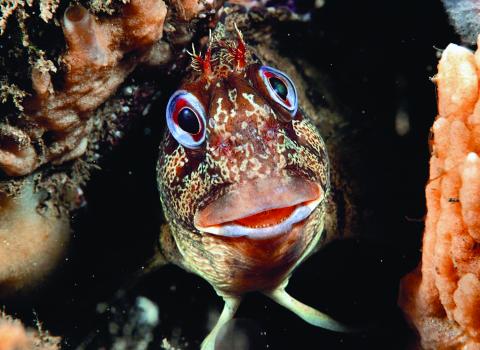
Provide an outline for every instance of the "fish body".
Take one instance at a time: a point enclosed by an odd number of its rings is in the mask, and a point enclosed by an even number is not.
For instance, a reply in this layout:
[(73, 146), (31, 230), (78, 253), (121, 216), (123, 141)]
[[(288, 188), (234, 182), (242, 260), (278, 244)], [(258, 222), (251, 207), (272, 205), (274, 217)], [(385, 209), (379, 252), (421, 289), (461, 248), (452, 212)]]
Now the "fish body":
[(221, 26), (213, 35), (203, 57), (192, 51), (192, 72), (169, 100), (166, 111), (168, 129), (161, 145), (157, 171), (158, 186), (168, 229), (162, 231), (161, 248), (164, 256), (173, 263), (206, 279), (226, 302), (220, 321), (204, 342), (203, 349), (213, 349), (216, 333), (221, 325), (233, 316), (243, 294), (254, 291), (262, 292), (293, 311), (308, 322), (340, 331), (341, 326), (326, 316), (291, 298), (285, 291), (291, 272), (312, 252), (322, 237), (326, 213), (327, 195), (330, 189), (328, 157), (325, 144), (317, 129), (302, 110), (294, 83), (286, 74), (275, 68), (263, 65), (246, 45), (240, 32), (228, 33)]

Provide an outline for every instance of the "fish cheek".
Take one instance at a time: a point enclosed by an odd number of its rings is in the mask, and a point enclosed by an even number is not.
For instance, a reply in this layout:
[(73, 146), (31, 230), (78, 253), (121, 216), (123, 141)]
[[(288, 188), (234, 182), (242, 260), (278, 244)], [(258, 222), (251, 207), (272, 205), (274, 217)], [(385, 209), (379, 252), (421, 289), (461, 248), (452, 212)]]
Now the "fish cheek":
[(286, 170), (296, 175), (320, 183), (325, 192), (328, 188), (329, 176), (329, 162), (325, 144), (318, 131), (306, 116), (305, 117), (300, 120), (294, 120), (287, 124), (285, 123), (282, 131), (285, 140), (281, 149), (282, 153), (287, 160)]

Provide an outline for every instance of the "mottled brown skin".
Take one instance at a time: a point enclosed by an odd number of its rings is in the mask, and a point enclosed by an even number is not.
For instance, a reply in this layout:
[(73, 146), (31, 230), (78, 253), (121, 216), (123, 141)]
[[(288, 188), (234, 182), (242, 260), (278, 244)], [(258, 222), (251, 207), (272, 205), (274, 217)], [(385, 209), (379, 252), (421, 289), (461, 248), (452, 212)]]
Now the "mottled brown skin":
[[(268, 178), (276, 182), (288, 177), (297, 177), (320, 185), (324, 199), (329, 191), (329, 164), (325, 145), (317, 129), (300, 108), (293, 117), (280, 105), (271, 98), (258, 74), (260, 62), (247, 51), (243, 68), (227, 48), (238, 47), (241, 43), (229, 39), (223, 32), (219, 40), (217, 32), (211, 44), (214, 65), (210, 74), (206, 74), (200, 58), (194, 57), (197, 63), (191, 74), (179, 88), (194, 94), (205, 108), (207, 121), (206, 140), (198, 149), (189, 149), (178, 143), (168, 130), (161, 145), (157, 173), (158, 185), (163, 209), (169, 229), (164, 229), (160, 238), (161, 248), (166, 259), (207, 280), (221, 296), (238, 296), (251, 291), (268, 292), (285, 285), (294, 268), (305, 258), (313, 252), (323, 233), (326, 208), (326, 199), (322, 201), (306, 219), (294, 225), (290, 232), (266, 239), (253, 239), (246, 237), (223, 237), (200, 231), (194, 226), (194, 217), (197, 212), (230, 191), (252, 181)], [(251, 193), (251, 200), (255, 201), (255, 193)]]
[[(205, 140), (192, 148), (186, 147), (176, 141), (184, 134), (170, 134), (176, 130), (171, 117), (178, 110), (176, 101), (167, 112), (168, 129), (161, 145), (157, 171), (158, 188), (167, 225), (163, 225), (160, 236), (160, 253), (151, 266), (161, 264), (166, 260), (200, 276), (209, 282), (225, 302), (222, 312), (215, 326), (201, 344), (201, 350), (214, 350), (219, 330), (234, 316), (244, 293), (259, 291), (312, 325), (333, 331), (346, 332), (351, 330), (323, 313), (302, 303), (289, 295), (285, 289), (293, 270), (322, 244), (335, 236), (335, 211), (331, 205), (329, 163), (326, 146), (316, 127), (304, 113), (301, 99), (296, 112), (290, 111), (273, 97), (271, 80), (269, 90), (260, 74), (261, 62), (245, 44), (240, 32), (233, 38), (218, 24), (204, 56), (193, 55), (191, 73), (179, 88), (178, 94), (192, 96), (205, 112)], [(308, 216), (279, 215), (272, 212), (271, 208), (286, 212), (308, 208)], [(277, 235), (260, 238), (262, 229), (270, 230), (283, 227)], [(255, 232), (250, 236), (243, 236), (245, 227)], [(284, 221), (292, 219), (291, 226), (282, 226)], [(255, 221), (258, 212), (265, 221)], [(223, 235), (228, 231), (233, 237)]]

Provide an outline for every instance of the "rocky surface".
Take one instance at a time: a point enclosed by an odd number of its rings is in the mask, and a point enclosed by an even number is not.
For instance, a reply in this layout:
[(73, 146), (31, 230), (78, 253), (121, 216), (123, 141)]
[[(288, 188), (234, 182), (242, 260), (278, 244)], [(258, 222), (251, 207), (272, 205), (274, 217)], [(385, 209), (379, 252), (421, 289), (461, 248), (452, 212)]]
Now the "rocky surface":
[(133, 0), (129, 1), (92, 1), (81, 4), (68, 1), (9, 1), (1, 3), (2, 9), (0, 20), (0, 89), (2, 108), (0, 119), (0, 254), (2, 262), (0, 269), (0, 295), (27, 289), (41, 282), (54, 270), (65, 253), (70, 239), (70, 213), (86, 205), (83, 189), (92, 171), (99, 168), (102, 157), (117, 146), (137, 119), (147, 114), (155, 95), (162, 85), (160, 80), (144, 79), (137, 83), (129, 76), (140, 66), (154, 74), (182, 69), (181, 57), (186, 55), (183, 48), (191, 41), (201, 13), (205, 14), (219, 5), (215, 2), (173, 2), (168, 6), (161, 0)]

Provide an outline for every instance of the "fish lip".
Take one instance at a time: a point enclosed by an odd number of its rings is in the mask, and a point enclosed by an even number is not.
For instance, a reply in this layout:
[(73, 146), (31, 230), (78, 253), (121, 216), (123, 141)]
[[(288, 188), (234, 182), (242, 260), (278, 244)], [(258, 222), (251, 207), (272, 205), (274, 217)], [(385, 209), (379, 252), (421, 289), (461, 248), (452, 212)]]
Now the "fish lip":
[(275, 225), (259, 228), (254, 228), (232, 223), (223, 224), (208, 226), (207, 227), (195, 226), (199, 231), (208, 233), (219, 236), (230, 237), (245, 237), (253, 239), (264, 239), (273, 238), (291, 231), (294, 226), (306, 220), (315, 209), (321, 201), (321, 197), (317, 200), (308, 202), (306, 205), (299, 205), (287, 219)]
[[(294, 226), (306, 220), (324, 199), (324, 192), (320, 184), (301, 178), (264, 179), (256, 183), (240, 184), (196, 213), (194, 219), (194, 227), (201, 232), (227, 237), (246, 237), (254, 239), (265, 239), (274, 237), (291, 231)], [(234, 222), (270, 210), (284, 208), (292, 208), (292, 212), (279, 223), (264, 227), (251, 227), (242, 225)], [(249, 196), (243, 195), (242, 189), (247, 192), (253, 188), (260, 190), (264, 197), (255, 197), (255, 201), (248, 201)], [(244, 204), (240, 208), (221, 206), (227, 203), (233, 204), (237, 198)], [(216, 209), (222, 212), (218, 215), (210, 212)]]

